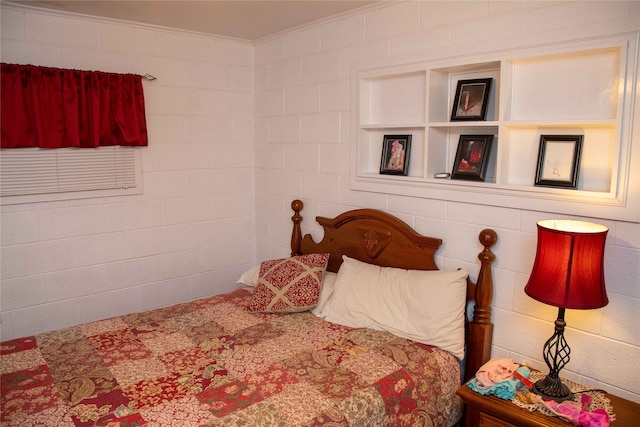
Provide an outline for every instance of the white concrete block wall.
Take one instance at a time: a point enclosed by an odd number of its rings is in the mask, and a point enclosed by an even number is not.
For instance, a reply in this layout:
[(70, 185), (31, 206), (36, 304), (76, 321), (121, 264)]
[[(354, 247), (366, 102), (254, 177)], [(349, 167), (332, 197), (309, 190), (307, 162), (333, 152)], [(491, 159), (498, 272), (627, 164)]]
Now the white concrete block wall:
[[(440, 267), (451, 269), (464, 266), (477, 273), (477, 233), (487, 226), (497, 230), (493, 320), (495, 324), (493, 357), (510, 357), (542, 369), (541, 346), (552, 333), (556, 311), (529, 299), (523, 292), (535, 251), (535, 222), (556, 214), (353, 191), (349, 188), (350, 64), (371, 59), (417, 52), (431, 59), (450, 55), (452, 49), (462, 55), (486, 49), (508, 49), (532, 43), (547, 43), (570, 37), (572, 28), (601, 35), (639, 27), (640, 3), (633, 1), (554, 2), (535, 1), (392, 2), (249, 44), (163, 29), (2, 7), (2, 61), (61, 67), (98, 68), (107, 71), (155, 74), (159, 81), (146, 85), (150, 146), (143, 149), (145, 193), (133, 197), (1, 207), (2, 272), (1, 293), (2, 340), (101, 318), (170, 304), (226, 290), (244, 268), (258, 260), (288, 255), (292, 198), (305, 200), (303, 230), (321, 239), (319, 227), (311, 220), (317, 215), (333, 217), (348, 208), (369, 207), (390, 211), (423, 233), (446, 240), (438, 256)], [(572, 361), (563, 373), (572, 378), (640, 402), (640, 334), (638, 326), (640, 304), (640, 225), (587, 217), (610, 227), (606, 253), (606, 278), (610, 304), (601, 310), (567, 311), (567, 338), (572, 348)]]
[(1, 240), (1, 340), (6, 340), (85, 322), (172, 304), (229, 290), (242, 272), (255, 263), (253, 124), (253, 46), (249, 43), (196, 34), (13, 7), (3, 4), (1, 34), (2, 62), (156, 75), (156, 82), (144, 82), (150, 147), (142, 148), (144, 191), (142, 195), (2, 206), (0, 210)]
[[(287, 255), (290, 203), (293, 198), (302, 198), (305, 203), (303, 229), (320, 240), (320, 231), (312, 219), (317, 215), (332, 217), (349, 208), (362, 207), (377, 208), (392, 212), (424, 234), (443, 238), (445, 242), (437, 257), (440, 267), (450, 269), (465, 266), (477, 275), (478, 232), (487, 227), (494, 228), (500, 236), (495, 249), (495, 291), (493, 303), (494, 339), (493, 356), (512, 358), (543, 370), (542, 346), (552, 333), (558, 310), (533, 301), (523, 290), (534, 262), (537, 220), (560, 217), (556, 214), (355, 191), (349, 187), (350, 95), (351, 63), (410, 53), (429, 59), (567, 40), (578, 34), (601, 35), (640, 30), (640, 2), (608, 1), (569, 2), (523, 1), (410, 1), (382, 5), (365, 11), (256, 42), (256, 102), (255, 107), (257, 256), (261, 259)], [(604, 309), (567, 312), (567, 339), (572, 349), (571, 360), (562, 375), (640, 402), (640, 327), (640, 225), (595, 218), (585, 218), (610, 227), (606, 251), (606, 282), (610, 303)]]

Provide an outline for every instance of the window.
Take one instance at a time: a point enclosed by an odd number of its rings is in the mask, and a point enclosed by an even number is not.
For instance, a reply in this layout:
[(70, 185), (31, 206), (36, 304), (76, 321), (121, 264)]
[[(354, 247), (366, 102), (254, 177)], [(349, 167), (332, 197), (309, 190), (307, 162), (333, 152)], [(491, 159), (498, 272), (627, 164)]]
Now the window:
[(136, 194), (142, 194), (142, 175), (139, 149), (123, 146), (109, 146), (90, 149), (82, 148), (41, 149), (37, 148), (1, 149), (0, 155), (0, 205), (47, 201)]
[(2, 63), (0, 77), (1, 127), (0, 176), (0, 204), (11, 204), (135, 194), (142, 194), (142, 178), (140, 152), (136, 147), (148, 146), (142, 75), (75, 70)]

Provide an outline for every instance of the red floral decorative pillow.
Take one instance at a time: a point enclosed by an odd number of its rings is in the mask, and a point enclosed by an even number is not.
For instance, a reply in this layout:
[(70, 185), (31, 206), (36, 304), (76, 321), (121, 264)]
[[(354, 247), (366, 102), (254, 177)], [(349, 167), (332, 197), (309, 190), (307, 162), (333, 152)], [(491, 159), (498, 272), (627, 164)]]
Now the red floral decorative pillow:
[(290, 258), (271, 260), (262, 262), (260, 266), (259, 279), (247, 309), (251, 311), (278, 313), (291, 313), (309, 310), (318, 305), (323, 277), (329, 258), (329, 254), (310, 254)]

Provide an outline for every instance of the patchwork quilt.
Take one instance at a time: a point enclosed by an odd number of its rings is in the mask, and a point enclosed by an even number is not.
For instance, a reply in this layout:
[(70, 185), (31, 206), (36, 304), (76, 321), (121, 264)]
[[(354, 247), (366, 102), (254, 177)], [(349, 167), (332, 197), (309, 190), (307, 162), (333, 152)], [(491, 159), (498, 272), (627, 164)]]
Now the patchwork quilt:
[(265, 314), (245, 311), (250, 295), (248, 290), (240, 289), (229, 293), (174, 306), (95, 322), (2, 343), (0, 355), (1, 383), (1, 426), (36, 426), (266, 426), (451, 426), (461, 417), (462, 403), (455, 393), (460, 384), (459, 362), (450, 354), (437, 348), (399, 338), (386, 332), (350, 328), (330, 323), (307, 312), (291, 314)]

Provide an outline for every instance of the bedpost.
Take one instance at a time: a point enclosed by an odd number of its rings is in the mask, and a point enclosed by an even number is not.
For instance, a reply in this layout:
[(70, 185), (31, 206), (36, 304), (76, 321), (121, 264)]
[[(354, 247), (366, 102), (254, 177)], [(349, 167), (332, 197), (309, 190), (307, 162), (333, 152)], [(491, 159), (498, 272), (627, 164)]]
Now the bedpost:
[(497, 235), (495, 231), (490, 229), (483, 229), (479, 235), (479, 240), (485, 249), (478, 255), (481, 265), (475, 289), (475, 302), (472, 321), (468, 323), (467, 352), (467, 357), (465, 367), (465, 380), (473, 377), (479, 368), (490, 359), (491, 352), (493, 325), (491, 322), (491, 303), (493, 295), (493, 280), (491, 266), (496, 257), (490, 249), (497, 241)]
[(299, 212), (303, 209), (303, 202), (297, 199), (292, 201), (291, 206), (295, 214), (290, 218), (293, 222), (293, 228), (291, 238), (291, 256), (301, 255), (301, 243), (302, 237), (301, 228), (300, 224), (303, 219)]

